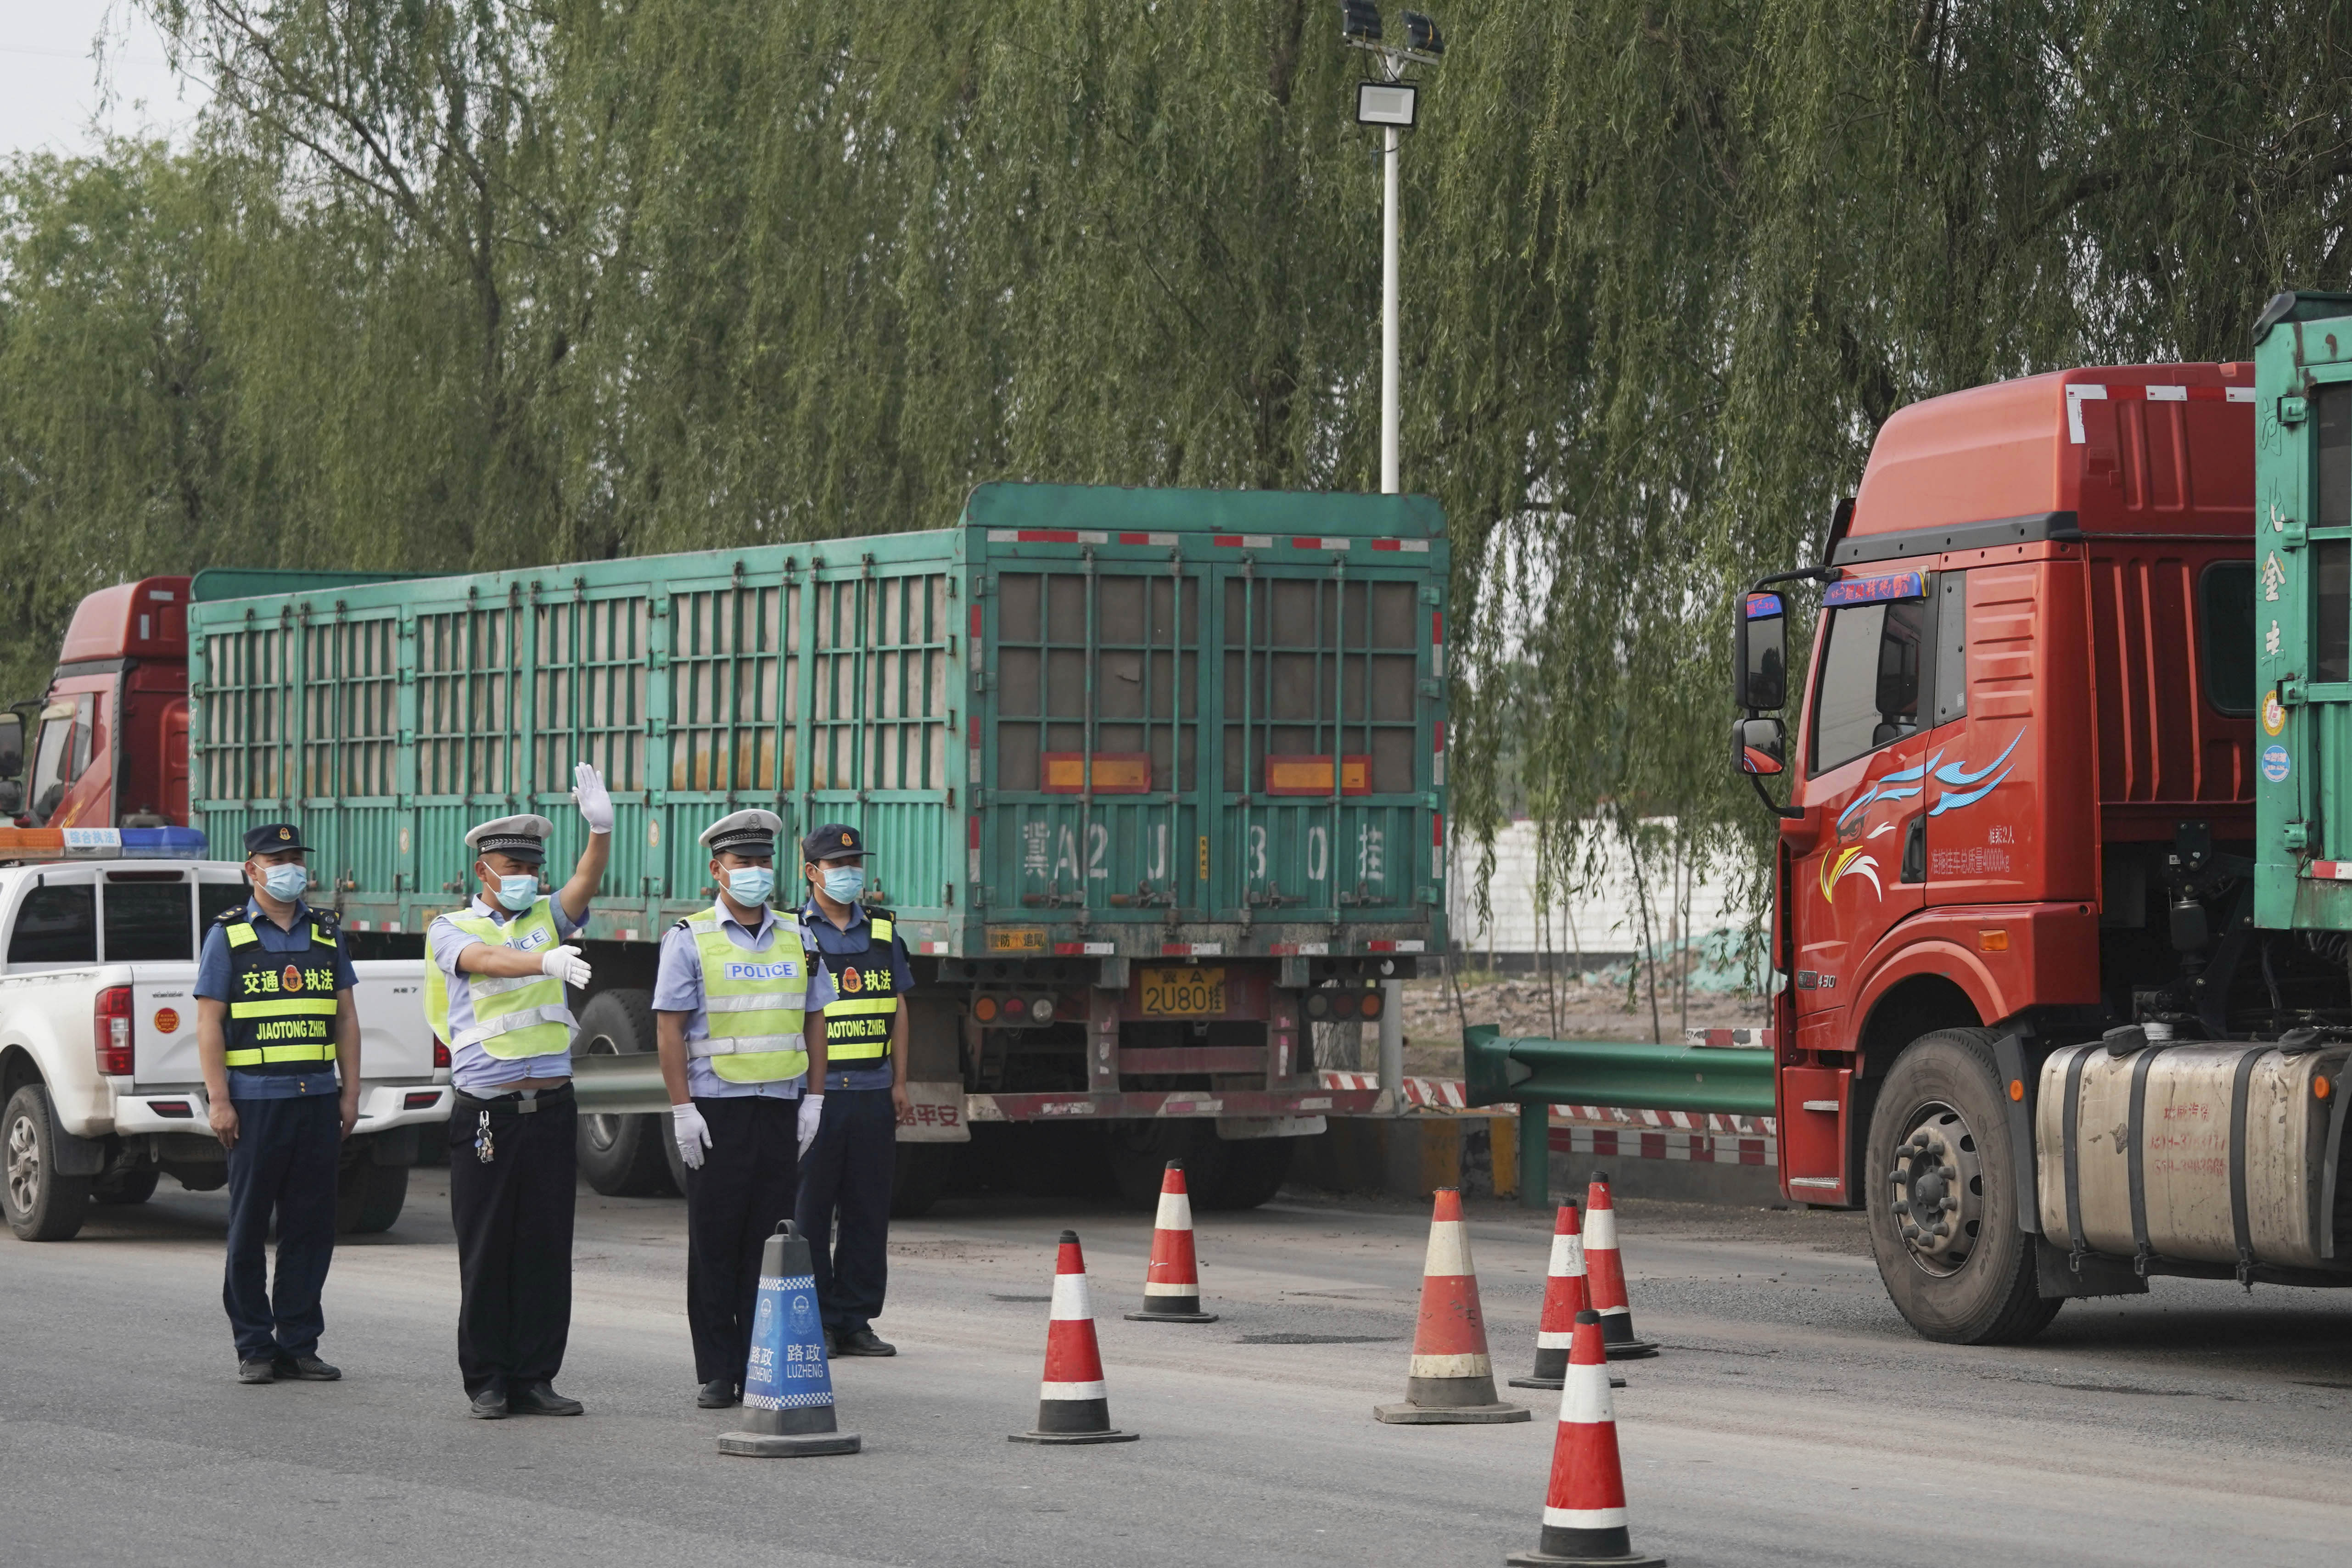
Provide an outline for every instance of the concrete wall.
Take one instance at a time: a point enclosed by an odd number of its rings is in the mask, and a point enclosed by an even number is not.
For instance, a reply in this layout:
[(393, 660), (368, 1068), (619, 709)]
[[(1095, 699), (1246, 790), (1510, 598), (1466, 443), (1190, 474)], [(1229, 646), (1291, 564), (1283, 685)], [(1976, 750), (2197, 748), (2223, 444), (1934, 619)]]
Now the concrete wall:
[[(1475, 841), (1456, 838), (1448, 848), (1448, 927), (1454, 947), (1481, 966), (1491, 950), (1499, 967), (1516, 971), (1532, 967), (1536, 954), (1550, 952), (1563, 970), (1572, 970), (1580, 950), (1588, 969), (1622, 962), (1643, 946), (1633, 862), (1622, 838), (1607, 834), (1579, 847), (1576, 865), (1591, 868), (1580, 886), (1554, 890), (1549, 910), (1537, 900), (1538, 835), (1533, 821), (1512, 822), (1496, 837), (1495, 873), (1488, 890), (1491, 921), (1481, 921), (1476, 912), (1476, 887), (1481, 851)], [(1735, 899), (1730, 872), (1719, 868), (1712, 877), (1690, 880), (1688, 932), (1700, 933), (1747, 926), (1754, 911)], [(1644, 863), (1654, 942), (1662, 954), (1679, 946), (1685, 935), (1672, 865), (1655, 869)]]

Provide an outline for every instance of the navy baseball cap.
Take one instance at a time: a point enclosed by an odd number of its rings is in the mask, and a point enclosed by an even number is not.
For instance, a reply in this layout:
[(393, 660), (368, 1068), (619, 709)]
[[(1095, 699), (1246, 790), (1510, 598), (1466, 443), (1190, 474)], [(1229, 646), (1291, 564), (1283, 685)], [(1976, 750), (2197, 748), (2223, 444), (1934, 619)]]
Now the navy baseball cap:
[(863, 858), (866, 853), (861, 834), (848, 826), (835, 823), (819, 826), (803, 839), (803, 860), (813, 863), (845, 858)]
[(290, 824), (266, 824), (248, 830), (244, 836), (244, 846), (248, 855), (292, 852), (309, 852), (310, 847), (302, 842), (299, 827)]

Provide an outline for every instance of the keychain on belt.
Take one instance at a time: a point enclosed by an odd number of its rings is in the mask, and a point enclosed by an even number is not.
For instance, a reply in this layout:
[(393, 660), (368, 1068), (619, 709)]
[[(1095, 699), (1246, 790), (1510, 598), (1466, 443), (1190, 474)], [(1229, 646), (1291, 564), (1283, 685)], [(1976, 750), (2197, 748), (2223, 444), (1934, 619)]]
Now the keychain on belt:
[(494, 1162), (495, 1151), (488, 1110), (485, 1110), (479, 1113), (479, 1121), (474, 1142), (474, 1147), (478, 1160), (485, 1164)]

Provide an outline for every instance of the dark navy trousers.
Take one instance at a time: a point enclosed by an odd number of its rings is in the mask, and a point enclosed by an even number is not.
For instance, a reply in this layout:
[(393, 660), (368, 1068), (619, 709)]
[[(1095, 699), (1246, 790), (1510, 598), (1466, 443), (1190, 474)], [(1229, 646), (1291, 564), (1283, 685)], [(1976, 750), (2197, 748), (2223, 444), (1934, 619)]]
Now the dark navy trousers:
[[(238, 1139), (226, 1158), (230, 1203), (224, 1300), (240, 1361), (315, 1354), (323, 1327), (321, 1294), (334, 1248), (341, 1121), (338, 1095), (331, 1092), (275, 1099), (233, 1099), (239, 1121)], [(265, 1244), (274, 1211), (278, 1231), (274, 1294), (268, 1276)]]
[(740, 1386), (745, 1378), (765, 1242), (793, 1215), (796, 1178), (798, 1100), (760, 1096), (696, 1098), (711, 1138), (701, 1167), (685, 1172), (688, 1239), (688, 1312), (698, 1383), (723, 1379)]
[(815, 1282), (824, 1329), (837, 1337), (865, 1330), (882, 1310), (887, 1283), (887, 1234), (895, 1170), (896, 1117), (889, 1089), (826, 1091), (820, 1131), (801, 1166), (795, 1223), (811, 1242)]

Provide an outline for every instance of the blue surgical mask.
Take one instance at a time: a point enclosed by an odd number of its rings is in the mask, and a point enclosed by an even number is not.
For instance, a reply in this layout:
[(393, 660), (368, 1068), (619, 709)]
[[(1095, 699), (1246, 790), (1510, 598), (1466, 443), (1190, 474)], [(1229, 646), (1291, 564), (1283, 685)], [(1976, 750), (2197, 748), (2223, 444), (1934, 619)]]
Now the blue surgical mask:
[(845, 904), (855, 902), (862, 892), (865, 883), (865, 874), (862, 867), (847, 867), (827, 869), (823, 873), (825, 892), (836, 901)]
[(776, 879), (772, 868), (746, 867), (730, 869), (728, 873), (728, 886), (730, 896), (740, 904), (754, 907), (766, 904), (773, 894)]
[(290, 901), (305, 891), (309, 884), (307, 868), (298, 864), (278, 863), (271, 865), (266, 869), (263, 882), (265, 889), (270, 896), (278, 900)]
[(539, 897), (539, 880), (533, 873), (501, 876), (496, 899), (509, 911), (519, 913), (530, 909)]

